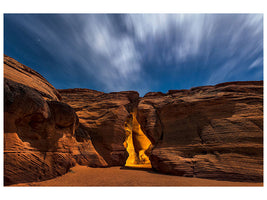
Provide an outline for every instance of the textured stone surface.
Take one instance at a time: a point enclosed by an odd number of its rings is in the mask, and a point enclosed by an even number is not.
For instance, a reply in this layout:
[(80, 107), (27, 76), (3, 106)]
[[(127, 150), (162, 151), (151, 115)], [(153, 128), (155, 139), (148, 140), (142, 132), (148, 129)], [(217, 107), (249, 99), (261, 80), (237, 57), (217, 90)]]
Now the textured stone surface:
[[(165, 94), (158, 92), (148, 93), (143, 98), (139, 98), (137, 93), (134, 97), (135, 92), (124, 92), (108, 94), (86, 89), (60, 90), (64, 102), (70, 104), (76, 111), (81, 123), (91, 137), (96, 149), (110, 165), (124, 165), (128, 155), (124, 143), (127, 139), (127, 127), (122, 128), (132, 119), (131, 114), (134, 110), (137, 114), (137, 120), (142, 130), (153, 144), (153, 150), (149, 153), (152, 167), (159, 172), (185, 176), (189, 176), (229, 180), (262, 181), (263, 167), (263, 81), (253, 82), (237, 82), (220, 84), (215, 86), (208, 86), (193, 88), (189, 90), (172, 90)], [(137, 146), (130, 151), (139, 151)], [(131, 101), (129, 98), (129, 93), (134, 96)]]
[[(151, 167), (159, 172), (176, 175), (235, 181), (254, 181), (259, 182), (263, 180), (263, 81), (258, 81), (225, 83), (214, 86), (208, 86), (193, 88), (189, 90), (171, 90), (166, 94), (159, 92), (151, 92), (140, 98), (138, 93), (133, 91), (109, 93), (105, 93), (87, 89), (73, 89), (57, 90), (43, 78), (40, 74), (9, 57), (5, 56), (4, 66), (4, 171), (5, 185), (22, 182), (37, 181), (48, 179), (64, 174), (76, 163), (93, 167), (124, 166), (128, 157), (131, 147), (132, 157), (139, 163), (143, 159), (148, 164), (146, 155), (150, 157)], [(146, 141), (147, 137), (153, 145)], [(131, 140), (132, 146), (128, 145)]]
[(11, 58), (5, 56), (4, 72), (4, 168), (4, 184), (6, 185), (23, 182), (38, 181), (52, 178), (65, 173), (76, 163), (92, 166), (107, 166), (102, 157), (97, 153), (92, 145), (90, 140), (83, 140), (78, 143), (74, 135), (79, 123), (78, 117), (73, 109), (68, 105), (58, 101), (61, 97), (55, 88), (36, 72), (29, 68), (20, 64)]
[(58, 100), (61, 98), (57, 90), (43, 77), (37, 72), (30, 68), (20, 63), (14, 59), (8, 56), (4, 55), (4, 76), (5, 78), (13, 81), (19, 83), (26, 85), (31, 88), (38, 91), (45, 99), (49, 99)]
[(139, 97), (138, 93), (133, 91), (113, 93), (105, 93), (87, 89), (69, 89), (65, 90), (59, 90), (62, 97), (62, 101), (73, 107), (77, 114), (82, 125), (79, 130), (88, 134), (79, 134), (79, 137), (85, 138), (90, 136), (93, 144), (98, 152), (110, 166), (120, 165), (124, 165), (128, 156), (124, 143), (127, 137), (125, 130), (125, 123), (131, 115), (130, 114), (137, 105)]
[(152, 148), (152, 146), (151, 142), (142, 131), (141, 127), (136, 118), (136, 112), (133, 112), (125, 124), (125, 131), (127, 136), (126, 140), (124, 144), (126, 148), (129, 155), (126, 161), (125, 167), (150, 168), (151, 168), (151, 164), (149, 158), (150, 152)]
[(164, 95), (147, 94), (138, 105), (138, 111), (137, 118), (144, 132), (151, 140), (154, 145), (150, 158), (153, 168), (160, 172), (178, 175), (229, 180), (263, 181), (263, 81), (254, 82), (236, 82), (220, 84), (215, 86), (209, 86), (194, 88), (190, 90), (173, 90)]

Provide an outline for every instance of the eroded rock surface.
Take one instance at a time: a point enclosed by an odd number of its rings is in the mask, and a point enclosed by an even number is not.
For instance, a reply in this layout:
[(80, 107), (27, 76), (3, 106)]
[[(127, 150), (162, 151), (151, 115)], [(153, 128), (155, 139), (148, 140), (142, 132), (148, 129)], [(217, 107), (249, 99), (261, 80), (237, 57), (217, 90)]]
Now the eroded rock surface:
[[(137, 114), (137, 121), (142, 131), (152, 143), (153, 147), (152, 152), (149, 151), (150, 159), (153, 168), (159, 172), (177, 175), (230, 180), (262, 181), (263, 175), (263, 81), (253, 82), (236, 82), (220, 84), (215, 86), (207, 86), (195, 88), (188, 90), (172, 90), (165, 94), (158, 92), (149, 93), (142, 98), (133, 92), (105, 93), (84, 89), (60, 90), (63, 100), (74, 108), (84, 128), (92, 138), (93, 144), (109, 165), (124, 165), (128, 155), (124, 143), (128, 137), (126, 124), (134, 118), (130, 116), (134, 110)], [(130, 150), (139, 153), (138, 145)], [(130, 93), (132, 98), (128, 99)]]
[(62, 97), (62, 101), (73, 107), (77, 114), (82, 125), (80, 131), (87, 134), (79, 134), (85, 138), (90, 136), (93, 144), (98, 152), (110, 166), (118, 166), (124, 165), (128, 156), (124, 143), (127, 137), (125, 130), (125, 123), (130, 116), (133, 109), (137, 107), (139, 97), (138, 93), (133, 91), (123, 92), (105, 93), (87, 89), (68, 89), (59, 91)]
[(178, 175), (229, 180), (263, 181), (263, 81), (256, 81), (254, 82), (234, 82), (221, 84), (214, 86), (208, 86), (193, 88), (190, 90), (176, 90), (169, 91), (166, 95), (149, 93), (142, 99), (138, 105), (138, 111), (137, 118), (144, 132), (151, 140), (154, 145), (150, 158), (151, 162), (153, 168), (160, 172)]
[(225, 83), (214, 86), (208, 86), (193, 88), (189, 90), (171, 90), (166, 94), (159, 92), (150, 92), (141, 98), (138, 93), (133, 91), (108, 93), (87, 89), (73, 89), (57, 90), (38, 73), (9, 57), (5, 56), (4, 69), (4, 98), (4, 176), (6, 185), (15, 183), (44, 180), (66, 173), (74, 164), (88, 165), (93, 167), (124, 166), (130, 153), (133, 159), (128, 160), (130, 165), (141, 164), (151, 164), (152, 168), (160, 172), (176, 175), (235, 181), (252, 181), (259, 182), (263, 181), (263, 81), (258, 81)]
[(78, 127), (79, 121), (75, 111), (68, 105), (58, 100), (61, 98), (57, 90), (35, 71), (25, 66), (20, 64), (12, 58), (5, 56), (4, 65), (4, 184), (8, 185), (16, 183), (45, 180), (64, 174), (76, 163), (92, 166), (105, 166), (107, 165), (101, 156), (97, 153), (92, 145), (90, 140), (84, 140), (77, 142), (75, 135), (75, 131)]
[(126, 161), (125, 167), (129, 167), (146, 168), (151, 168), (151, 164), (149, 158), (152, 147), (152, 146), (151, 142), (143, 132), (140, 125), (137, 120), (136, 117), (136, 111), (132, 113), (128, 119), (125, 124), (125, 131), (127, 136), (126, 140), (124, 144), (126, 148), (129, 155)]
[(60, 100), (61, 97), (58, 92), (44, 77), (34, 70), (20, 63), (14, 59), (8, 56), (4, 55), (4, 77), (17, 83), (20, 83), (38, 91), (45, 99)]

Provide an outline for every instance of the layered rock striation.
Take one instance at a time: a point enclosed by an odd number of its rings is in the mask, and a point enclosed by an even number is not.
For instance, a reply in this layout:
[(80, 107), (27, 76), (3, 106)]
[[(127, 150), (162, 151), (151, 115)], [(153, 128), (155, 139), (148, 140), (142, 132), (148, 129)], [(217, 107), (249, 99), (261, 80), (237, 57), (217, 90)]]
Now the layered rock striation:
[(171, 90), (167, 94), (155, 93), (149, 93), (142, 98), (138, 105), (138, 111), (137, 118), (144, 132), (151, 140), (154, 146), (150, 156), (151, 163), (154, 169), (160, 172), (165, 173), (186, 176), (237, 181), (235, 180), (258, 181), (263, 181), (263, 81), (252, 81), (250, 82), (232, 82), (220, 84), (213, 86), (208, 86), (193, 88), (189, 90)]
[(123, 92), (105, 93), (87, 89), (68, 89), (59, 91), (62, 97), (62, 101), (73, 107), (77, 114), (82, 125), (79, 131), (83, 133), (78, 135), (84, 138), (90, 137), (94, 146), (99, 153), (105, 160), (109, 166), (119, 166), (124, 165), (128, 156), (127, 148), (124, 143), (128, 136), (125, 130), (125, 124), (130, 117), (131, 119), (131, 113), (137, 106), (139, 99), (139, 94), (133, 91)]
[[(237, 181), (243, 180), (248, 181), (262, 181), (263, 177), (263, 81), (251, 81), (249, 82), (232, 82), (210, 86), (199, 87), (188, 90), (170, 90), (167, 94), (159, 93), (148, 93), (142, 98), (138, 98), (138, 94), (133, 92), (105, 93), (84, 89), (60, 90), (63, 100), (74, 108), (80, 120), (91, 137), (96, 149), (100, 153), (110, 166), (115, 165), (124, 165), (128, 156), (136, 160), (140, 151), (148, 154), (153, 169), (163, 173), (185, 176)], [(139, 141), (132, 138), (133, 146), (127, 149), (123, 143), (129, 135), (127, 124), (129, 120), (135, 121), (135, 116), (141, 130), (152, 144), (149, 148), (139, 149), (141, 138)], [(131, 129), (130, 134), (135, 131)], [(130, 93), (132, 98), (128, 98)], [(130, 153), (135, 151), (135, 155)], [(136, 114), (132, 115), (133, 110)]]
[(135, 91), (105, 93), (88, 89), (71, 89), (57, 90), (38, 73), (9, 57), (5, 56), (4, 67), (5, 104), (4, 129), (4, 166), (5, 184), (43, 180), (51, 178), (66, 173), (70, 167), (76, 164), (87, 165), (93, 167), (120, 166), (139, 167), (151, 167), (158, 172), (183, 176), (207, 178), (236, 181), (250, 181), (259, 182), (263, 181), (263, 81), (232, 82), (209, 86), (198, 87), (187, 90), (171, 90), (165, 94), (158, 92), (151, 92), (142, 97)]
[(68, 172), (69, 168), (73, 166), (77, 163), (92, 166), (105, 166), (107, 165), (103, 158), (96, 152), (90, 140), (85, 140), (78, 142), (75, 137), (75, 131), (79, 125), (79, 120), (73, 108), (66, 104), (60, 101), (61, 97), (57, 90), (43, 78), (40, 74), (5, 55), (4, 60), (4, 184), (7, 185), (23, 182), (38, 181), (49, 179)]

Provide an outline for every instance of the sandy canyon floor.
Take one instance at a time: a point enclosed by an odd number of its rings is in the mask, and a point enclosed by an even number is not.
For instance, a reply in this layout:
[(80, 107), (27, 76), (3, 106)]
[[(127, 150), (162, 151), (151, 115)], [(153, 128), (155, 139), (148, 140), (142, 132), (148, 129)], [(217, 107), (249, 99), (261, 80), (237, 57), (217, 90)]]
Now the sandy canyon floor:
[(74, 167), (66, 174), (62, 176), (49, 180), (40, 182), (24, 183), (13, 185), (11, 186), (263, 186), (263, 183), (237, 182), (221, 181), (205, 179), (197, 178), (175, 176), (155, 173), (153, 170), (132, 169), (118, 167), (104, 168), (92, 168), (78, 165)]

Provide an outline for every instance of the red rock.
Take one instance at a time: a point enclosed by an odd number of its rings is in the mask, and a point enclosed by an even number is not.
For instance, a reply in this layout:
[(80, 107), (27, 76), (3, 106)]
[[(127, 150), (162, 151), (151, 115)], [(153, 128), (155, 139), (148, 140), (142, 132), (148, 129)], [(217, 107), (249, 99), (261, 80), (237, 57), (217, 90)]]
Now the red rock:
[[(150, 93), (139, 99), (137, 95), (130, 102), (124, 92), (107, 94), (90, 90), (64, 90), (60, 91), (64, 101), (72, 106), (77, 111), (80, 121), (91, 136), (93, 143), (97, 150), (110, 165), (124, 165), (128, 155), (123, 144), (127, 139), (128, 133), (123, 128), (123, 123), (129, 119), (133, 111), (137, 112), (137, 120), (145, 134), (153, 144), (153, 152), (148, 152), (152, 166), (157, 171), (176, 175), (189, 176), (228, 180), (262, 181), (263, 165), (263, 136), (262, 127), (263, 121), (262, 98), (262, 82), (235, 82), (211, 86), (197, 87), (190, 90), (172, 91), (166, 94), (158, 93)], [(136, 151), (138, 156), (138, 145), (141, 141), (134, 142), (133, 138), (132, 151)]]
[(82, 135), (86, 138), (90, 136), (93, 144), (98, 153), (105, 159), (109, 166), (124, 165), (128, 156), (124, 143), (127, 137), (125, 131), (124, 125), (130, 114), (137, 105), (139, 97), (138, 93), (133, 91), (113, 93), (106, 94), (106, 93), (96, 91), (87, 89), (69, 89), (65, 90), (59, 90), (63, 101), (64, 102), (72, 106), (76, 112), (82, 125), (80, 132), (87, 132), (87, 134), (77, 134)]
[(55, 88), (44, 79), (40, 74), (9, 57), (5, 56), (4, 65), (4, 132), (4, 184), (6, 185), (23, 182), (46, 180), (68, 172), (69, 168), (75, 165), (76, 162), (86, 165), (93, 166), (106, 166), (106, 162), (99, 155), (89, 141), (77, 142), (74, 136), (75, 131), (78, 127), (79, 121), (75, 111), (67, 104), (58, 101), (61, 97)]
[(163, 96), (143, 97), (138, 106), (138, 113), (137, 117), (144, 133), (148, 135), (154, 145), (150, 158), (152, 166), (155, 170), (165, 173), (186, 176), (230, 180), (263, 181), (263, 81), (254, 81), (252, 82), (234, 82), (221, 84), (214, 86), (209, 86), (194, 88), (187, 91), (173, 91)]
[(30, 68), (20, 63), (14, 59), (8, 56), (4, 55), (4, 77), (17, 83), (20, 83), (36, 90), (46, 99), (59, 100), (61, 99), (61, 97), (56, 89), (42, 76), (37, 72)]
[(133, 91), (106, 93), (88, 89), (73, 89), (57, 90), (38, 73), (9, 57), (5, 56), (4, 74), (5, 78), (4, 131), (4, 171), (5, 185), (16, 183), (49, 179), (67, 172), (72, 165), (78, 164), (96, 167), (135, 165), (142, 167), (150, 165), (158, 172), (176, 175), (236, 181), (246, 181), (263, 182), (263, 81), (234, 82), (224, 83), (213, 86), (196, 87), (189, 90), (171, 90), (166, 94), (159, 92), (151, 92), (140, 98), (138, 93)]

